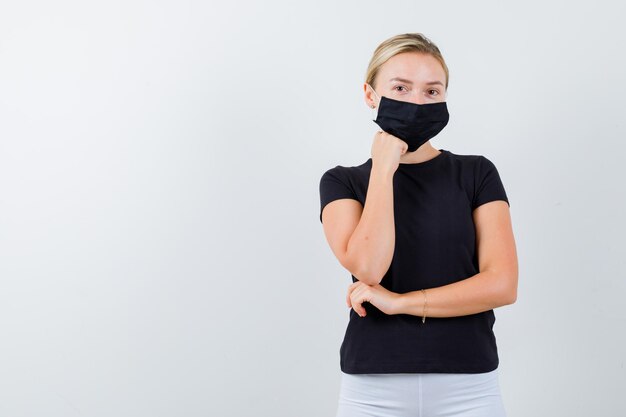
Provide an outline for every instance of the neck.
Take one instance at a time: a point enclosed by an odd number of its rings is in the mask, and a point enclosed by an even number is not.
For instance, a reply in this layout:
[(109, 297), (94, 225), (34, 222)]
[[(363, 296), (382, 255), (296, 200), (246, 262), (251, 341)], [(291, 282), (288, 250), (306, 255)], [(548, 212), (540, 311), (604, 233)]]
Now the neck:
[(415, 163), (419, 163), (424, 162), (433, 158), (441, 153), (438, 149), (434, 148), (429, 141), (426, 142), (416, 150), (412, 152), (407, 152), (400, 157), (400, 163), (408, 163), (406, 164)]

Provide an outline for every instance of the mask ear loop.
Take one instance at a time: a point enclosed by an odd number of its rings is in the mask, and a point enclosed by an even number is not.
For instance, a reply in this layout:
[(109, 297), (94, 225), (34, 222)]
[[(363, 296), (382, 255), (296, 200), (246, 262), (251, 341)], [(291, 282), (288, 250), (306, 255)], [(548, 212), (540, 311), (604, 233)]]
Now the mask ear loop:
[(372, 121), (376, 121), (378, 113), (378, 108), (376, 107), (372, 107), (371, 110), (371, 117)]

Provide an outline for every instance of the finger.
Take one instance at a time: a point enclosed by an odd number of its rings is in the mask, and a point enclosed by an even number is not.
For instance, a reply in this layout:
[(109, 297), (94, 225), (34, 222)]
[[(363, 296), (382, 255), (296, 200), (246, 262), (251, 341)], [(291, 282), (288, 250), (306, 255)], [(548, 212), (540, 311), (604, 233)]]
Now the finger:
[(366, 315), (366, 310), (361, 304), (369, 301), (369, 292), (365, 288), (360, 288), (352, 292), (353, 293), (351, 297), (352, 304), (352, 308), (362, 317)]
[(360, 316), (363, 317), (366, 315), (366, 311), (364, 307), (363, 307), (361, 303), (360, 304), (359, 302), (358, 307), (359, 312), (358, 310)]
[(357, 281), (349, 285), (346, 296), (346, 302), (348, 306), (348, 307), (352, 307), (351, 297), (352, 293), (359, 283), (359, 281)]
[(360, 305), (356, 300), (358, 300), (353, 296), (355, 295), (350, 295), (349, 300), (351, 308), (360, 316), (362, 316), (361, 306)]
[(362, 304), (366, 302), (368, 302), (371, 300), (368, 298), (364, 297), (359, 305), (360, 308), (362, 312), (362, 316), (365, 316), (366, 314), (366, 310), (365, 308)]
[(363, 317), (366, 313), (365, 309), (364, 308), (360, 303), (356, 302), (355, 301), (352, 305), (352, 309), (361, 317)]

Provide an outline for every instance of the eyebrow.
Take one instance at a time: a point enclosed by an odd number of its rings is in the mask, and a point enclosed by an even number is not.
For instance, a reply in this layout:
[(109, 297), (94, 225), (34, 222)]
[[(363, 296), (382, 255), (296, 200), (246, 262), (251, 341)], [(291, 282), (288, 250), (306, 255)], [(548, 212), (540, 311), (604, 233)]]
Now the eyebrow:
[[(411, 80), (405, 79), (399, 77), (395, 77), (389, 80), (390, 82), (394, 81), (398, 81), (413, 85), (412, 84), (414, 83)], [(444, 86), (442, 82), (438, 81), (431, 81), (424, 83), (428, 85), (433, 85), (438, 84), (442, 86)]]

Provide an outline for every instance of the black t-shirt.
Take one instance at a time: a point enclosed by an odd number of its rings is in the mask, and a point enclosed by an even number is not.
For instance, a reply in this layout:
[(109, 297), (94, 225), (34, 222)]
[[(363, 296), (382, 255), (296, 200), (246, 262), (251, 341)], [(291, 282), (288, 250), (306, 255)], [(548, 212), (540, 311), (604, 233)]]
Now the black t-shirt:
[[(400, 164), (393, 178), (395, 233), (395, 247), (391, 265), (380, 284), (392, 292), (402, 293), (442, 286), (471, 277), (479, 272), (472, 210), (482, 204), (495, 200), (509, 201), (495, 165), (483, 155), (460, 155), (441, 148), (441, 153), (432, 159), (416, 164)], [(499, 361), (494, 331), (495, 315), (493, 310), (458, 317), (428, 317), (424, 324), (421, 317), (408, 314), (387, 315), (368, 302), (363, 304), (367, 314), (361, 318), (352, 308), (340, 353), (340, 367), (343, 372), (351, 374), (374, 373), (480, 373), (492, 371), (498, 367)], [(321, 178), (319, 187), (321, 204), (320, 217), (325, 205), (334, 200), (345, 198), (355, 199), (364, 205), (372, 166), (371, 157), (363, 164), (351, 167), (337, 166), (326, 171)]]

